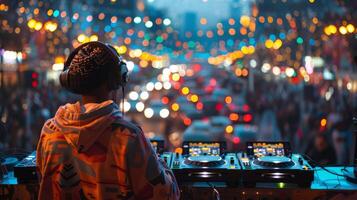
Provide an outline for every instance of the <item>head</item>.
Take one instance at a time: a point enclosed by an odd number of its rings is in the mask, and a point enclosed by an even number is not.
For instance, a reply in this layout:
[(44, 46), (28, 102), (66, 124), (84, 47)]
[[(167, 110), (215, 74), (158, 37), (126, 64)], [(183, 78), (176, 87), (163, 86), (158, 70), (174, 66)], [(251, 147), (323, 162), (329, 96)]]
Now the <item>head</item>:
[(322, 134), (317, 134), (315, 137), (315, 148), (320, 152), (324, 151), (328, 146), (328, 143), (326, 135)]
[(111, 99), (115, 100), (117, 88), (124, 87), (128, 80), (128, 71), (125, 63), (116, 51), (115, 48), (110, 45), (99, 42), (88, 42), (76, 48), (69, 56), (64, 65), (64, 70), (60, 75), (60, 84), (66, 89), (76, 94), (82, 95), (83, 102), (86, 99), (93, 99), (89, 101), (103, 101)]

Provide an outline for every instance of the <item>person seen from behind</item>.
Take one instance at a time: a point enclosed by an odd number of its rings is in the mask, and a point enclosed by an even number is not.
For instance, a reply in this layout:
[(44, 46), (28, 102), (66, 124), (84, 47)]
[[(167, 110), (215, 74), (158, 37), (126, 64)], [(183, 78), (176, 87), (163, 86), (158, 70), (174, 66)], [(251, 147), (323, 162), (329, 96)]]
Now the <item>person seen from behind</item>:
[(128, 72), (125, 64), (112, 46), (99, 42), (90, 42), (81, 45), (72, 52), (66, 62), (63, 71), (60, 76), (60, 83), (65, 89), (82, 96), (82, 102), (70, 103), (60, 106), (54, 117), (44, 123), (37, 148), (37, 165), (40, 178), (40, 184), (39, 199), (169, 199), (179, 199), (179, 190), (174, 176), (171, 170), (167, 167), (165, 162), (158, 158), (151, 145), (145, 137), (141, 128), (123, 119), (120, 111), (116, 103), (117, 91), (125, 86), (128, 80)]

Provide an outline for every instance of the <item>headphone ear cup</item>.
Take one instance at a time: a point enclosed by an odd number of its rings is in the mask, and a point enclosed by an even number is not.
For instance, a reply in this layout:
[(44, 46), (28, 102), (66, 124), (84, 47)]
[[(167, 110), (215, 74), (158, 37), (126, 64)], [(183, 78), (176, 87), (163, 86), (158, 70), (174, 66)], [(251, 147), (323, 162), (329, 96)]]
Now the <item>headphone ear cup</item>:
[(126, 86), (126, 85), (128, 82), (129, 78), (128, 69), (125, 62), (121, 62), (120, 67), (121, 74), (120, 77), (120, 85), (122, 86)]
[(59, 79), (61, 86), (65, 88), (66, 89), (70, 88), (69, 87), (68, 82), (68, 69), (66, 70), (61, 72), (59, 78)]

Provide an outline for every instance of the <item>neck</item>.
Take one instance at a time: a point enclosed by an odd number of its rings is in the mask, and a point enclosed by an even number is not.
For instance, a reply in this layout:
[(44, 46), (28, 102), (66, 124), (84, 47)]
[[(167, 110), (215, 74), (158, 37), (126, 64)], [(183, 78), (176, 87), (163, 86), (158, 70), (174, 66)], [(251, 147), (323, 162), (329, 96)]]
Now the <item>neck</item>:
[(96, 96), (87, 96), (83, 95), (82, 98), (82, 102), (83, 104), (92, 103), (100, 103), (110, 99), (109, 96), (110, 95)]

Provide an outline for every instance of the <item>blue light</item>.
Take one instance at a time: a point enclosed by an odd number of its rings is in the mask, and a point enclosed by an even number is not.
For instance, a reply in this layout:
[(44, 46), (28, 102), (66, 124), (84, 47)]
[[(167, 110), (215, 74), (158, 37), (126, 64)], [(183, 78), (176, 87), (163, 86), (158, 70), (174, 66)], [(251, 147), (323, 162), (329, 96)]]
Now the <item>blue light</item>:
[(279, 38), (283, 40), (287, 38), (286, 37), (285, 33), (280, 33), (279, 36)]
[(310, 46), (314, 46), (315, 44), (315, 40), (314, 39), (310, 39), (309, 42)]
[(58, 17), (60, 13), (59, 10), (55, 10), (53, 13), (54, 18), (55, 17)]
[(229, 46), (233, 46), (234, 45), (234, 41), (232, 39), (228, 39), (227, 42), (228, 47)]
[(272, 33), (269, 37), (270, 40), (275, 41), (276, 40), (276, 36), (273, 34)]
[(110, 27), (112, 26), (107, 25), (106, 27), (105, 25), (104, 31), (106, 32), (110, 32), (112, 28)]
[(111, 27), (114, 27), (112, 28), (117, 27), (117, 23), (111, 23)]
[(246, 43), (242, 41), (241, 43), (240, 41), (238, 48), (240, 49), (244, 46), (246, 46)]
[(255, 46), (256, 42), (254, 38), (249, 38), (249, 44), (253, 46)]
[(132, 72), (136, 72), (134, 73), (140, 72), (140, 67), (139, 67), (136, 65), (135, 64), (132, 70)]

